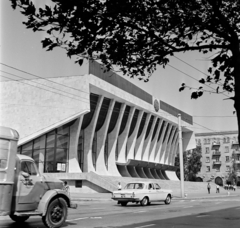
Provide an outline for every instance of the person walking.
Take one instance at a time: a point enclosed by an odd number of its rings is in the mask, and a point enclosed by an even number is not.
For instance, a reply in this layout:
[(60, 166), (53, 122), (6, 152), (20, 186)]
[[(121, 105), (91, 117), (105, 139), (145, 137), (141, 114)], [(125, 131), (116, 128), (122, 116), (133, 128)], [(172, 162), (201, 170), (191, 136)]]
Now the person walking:
[(209, 182), (207, 186), (208, 192), (209, 195), (210, 193), (211, 186)]
[(216, 188), (216, 193), (217, 193), (221, 192), (219, 190), (219, 185), (217, 183)]
[(121, 190), (122, 188), (120, 181), (118, 184), (118, 190)]

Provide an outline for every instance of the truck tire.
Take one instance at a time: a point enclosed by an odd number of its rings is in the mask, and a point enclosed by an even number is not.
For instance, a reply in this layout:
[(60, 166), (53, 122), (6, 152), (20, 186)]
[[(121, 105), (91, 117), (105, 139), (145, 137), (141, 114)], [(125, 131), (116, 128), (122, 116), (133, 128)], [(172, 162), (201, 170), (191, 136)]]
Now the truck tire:
[(12, 219), (12, 220), (16, 222), (21, 223), (25, 222), (29, 217), (30, 216), (19, 216), (12, 214), (8, 216)]
[(62, 198), (57, 198), (55, 199), (49, 203), (47, 211), (45, 215), (45, 216), (42, 217), (42, 220), (45, 226), (49, 228), (56, 228), (60, 227), (64, 224), (67, 217), (68, 211), (68, 207), (66, 201)]

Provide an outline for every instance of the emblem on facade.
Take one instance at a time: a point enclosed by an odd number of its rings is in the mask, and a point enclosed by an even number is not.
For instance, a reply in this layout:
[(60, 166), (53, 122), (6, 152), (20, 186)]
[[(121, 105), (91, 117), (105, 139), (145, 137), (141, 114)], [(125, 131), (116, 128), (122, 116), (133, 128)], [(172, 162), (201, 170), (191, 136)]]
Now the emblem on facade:
[(154, 108), (156, 112), (158, 112), (160, 107), (159, 106), (159, 102), (156, 98), (154, 101)]

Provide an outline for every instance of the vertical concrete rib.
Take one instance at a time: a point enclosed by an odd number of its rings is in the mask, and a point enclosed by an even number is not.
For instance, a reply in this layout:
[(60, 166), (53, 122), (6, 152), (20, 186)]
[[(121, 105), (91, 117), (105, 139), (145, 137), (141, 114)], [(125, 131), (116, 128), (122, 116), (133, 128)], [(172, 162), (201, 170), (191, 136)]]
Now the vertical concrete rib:
[(149, 133), (147, 137), (144, 142), (143, 148), (142, 159), (144, 161), (149, 161), (149, 157), (150, 147), (152, 136), (155, 124), (156, 124), (157, 118), (156, 116), (153, 116), (153, 122)]
[(161, 125), (162, 119), (159, 119), (159, 123), (154, 137), (151, 143), (150, 147), (150, 151), (149, 155), (150, 153), (149, 160), (151, 162), (155, 162), (156, 155), (156, 151), (157, 141)]
[(167, 142), (172, 128), (172, 126), (169, 122), (168, 124), (169, 124), (168, 130), (164, 133), (166, 134), (164, 137), (161, 150), (160, 159), (161, 159), (160, 162), (162, 164), (164, 164), (164, 161), (166, 149)]
[(119, 114), (117, 122), (113, 130), (109, 133), (108, 138), (108, 146), (109, 156), (108, 160), (109, 164), (108, 169), (109, 173), (114, 176), (121, 176), (118, 170), (116, 163), (116, 149), (118, 137), (119, 132), (123, 116), (126, 106), (126, 104), (122, 104), (120, 110), (120, 114)]
[(151, 115), (151, 114), (148, 113), (146, 117), (146, 119), (141, 135), (137, 138), (136, 143), (135, 149), (136, 153), (135, 151), (136, 157), (135, 155), (135, 160), (142, 160), (142, 156), (143, 146), (145, 138), (147, 127), (149, 123)]
[(139, 128), (142, 117), (144, 112), (141, 110), (139, 113), (136, 125), (134, 130), (132, 134), (129, 138), (127, 142), (127, 159), (134, 159), (134, 152), (136, 143), (137, 135)]
[(161, 137), (159, 137), (160, 131), (161, 127), (162, 129), (162, 124), (165, 122), (161, 119), (160, 118), (159, 129), (156, 135), (157, 135), (156, 141), (156, 145), (154, 151), (155, 155), (154, 157), (154, 161), (155, 163), (159, 163), (160, 157), (160, 152), (159, 147), (160, 149), (160, 143)]
[[(161, 134), (160, 137), (159, 141), (158, 141), (156, 149), (157, 151), (157, 155), (156, 162), (160, 163), (161, 159), (161, 152), (163, 140), (167, 127), (168, 123), (165, 121), (163, 121), (162, 126), (163, 124), (162, 129), (163, 127), (162, 133), (160, 130), (159, 134)], [(157, 160), (158, 159), (160, 160)]]
[(128, 137), (129, 131), (131, 124), (134, 113), (136, 108), (135, 107), (131, 107), (127, 122), (125, 128), (121, 134), (118, 138), (118, 152), (119, 150), (118, 162), (126, 162), (126, 148)]
[(111, 99), (110, 103), (105, 121), (103, 125), (99, 131), (97, 133), (97, 153), (96, 168), (96, 172), (101, 175), (108, 175), (108, 172), (106, 168), (104, 157), (104, 152), (105, 142), (109, 125), (110, 120), (115, 102), (112, 100)]
[(171, 160), (171, 165), (174, 165), (175, 163), (175, 158), (177, 151), (178, 153), (179, 145), (179, 141), (178, 143), (179, 136), (177, 136), (175, 145), (173, 150), (173, 154)]
[(69, 163), (68, 161), (69, 167), (69, 173), (81, 173), (82, 171), (80, 168), (80, 166), (78, 160), (78, 142), (81, 129), (82, 122), (83, 118), (83, 114), (82, 116), (80, 116), (70, 128), (70, 138), (69, 155)]
[(98, 118), (100, 110), (103, 100), (103, 96), (99, 96), (95, 111), (92, 119), (90, 123), (86, 129), (84, 131), (85, 135), (84, 140), (84, 172), (88, 172), (92, 171), (95, 172), (95, 169), (93, 165), (92, 156), (92, 147), (93, 139)]
[(173, 150), (175, 145), (177, 136), (178, 134), (177, 135), (178, 131), (178, 130), (177, 126), (174, 132), (174, 134), (170, 147), (169, 151), (170, 149), (170, 153), (169, 158), (167, 164), (171, 165), (172, 158), (173, 154)]
[(175, 132), (177, 128), (174, 126), (172, 126), (172, 129), (170, 134), (169, 137), (167, 144), (165, 153), (164, 164), (168, 164), (170, 159), (171, 154), (170, 151), (171, 146), (174, 135)]
[(144, 172), (143, 169), (143, 167), (136, 166), (135, 169), (136, 171), (139, 176), (139, 177), (144, 178), (148, 178)]

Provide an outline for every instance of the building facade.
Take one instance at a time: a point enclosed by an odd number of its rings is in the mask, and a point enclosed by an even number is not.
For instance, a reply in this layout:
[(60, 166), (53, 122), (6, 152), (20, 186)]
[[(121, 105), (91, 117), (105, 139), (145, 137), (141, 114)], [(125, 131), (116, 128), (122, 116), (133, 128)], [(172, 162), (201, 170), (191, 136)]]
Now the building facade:
[(220, 185), (225, 185), (228, 179), (230, 173), (232, 169), (234, 163), (237, 170), (238, 177), (237, 184), (240, 185), (240, 154), (238, 138), (238, 131), (222, 131), (224, 132), (201, 133), (195, 134), (197, 146), (201, 146), (202, 154), (202, 165), (201, 170), (197, 177), (201, 178), (204, 181), (212, 181)]
[[(2, 83), (1, 92), (1, 106), (2, 114), (0, 120), (0, 125), (16, 129), (20, 135), (18, 153), (33, 157), (41, 173), (56, 174), (57, 178), (70, 180), (77, 186), (85, 186), (85, 190), (101, 191), (96, 185), (101, 185), (99, 178), (105, 176), (147, 178), (170, 180), (177, 180), (174, 164), (175, 156), (178, 151), (178, 114), (181, 114), (183, 127), (182, 129), (184, 150), (192, 149), (195, 144), (195, 137), (192, 128), (193, 120), (191, 116), (154, 97), (150, 94), (131, 83), (122, 77), (112, 72), (105, 72), (101, 65), (96, 62), (90, 62), (87, 74), (80, 76), (57, 77), (53, 78), (15, 81), (6, 81)], [(90, 184), (95, 177), (95, 188)]]

